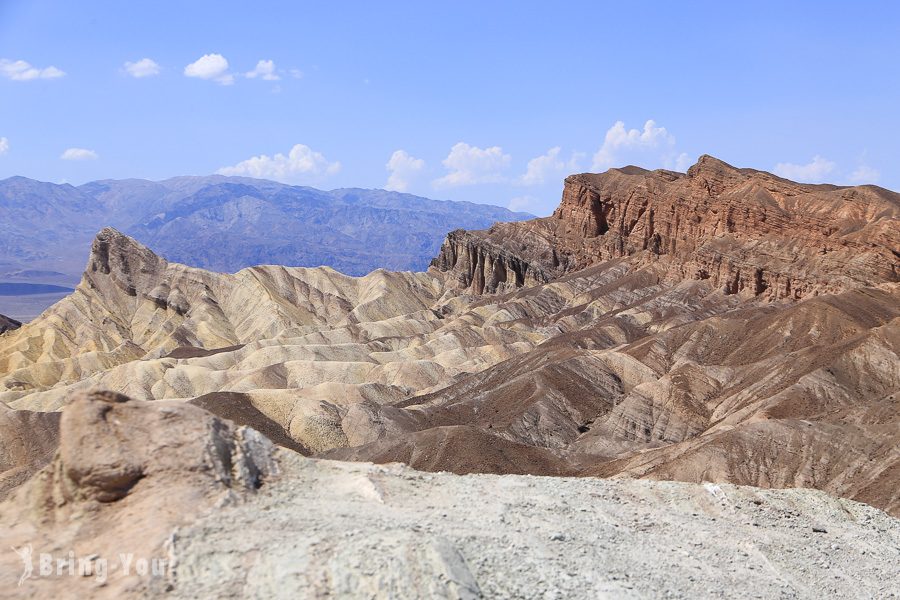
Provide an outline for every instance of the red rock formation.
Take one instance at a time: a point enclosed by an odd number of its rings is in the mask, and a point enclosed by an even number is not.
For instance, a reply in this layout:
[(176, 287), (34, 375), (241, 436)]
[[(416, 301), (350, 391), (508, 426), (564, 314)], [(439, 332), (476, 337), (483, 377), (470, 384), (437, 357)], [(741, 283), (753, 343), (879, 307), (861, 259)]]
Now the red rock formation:
[[(759, 170), (738, 169), (710, 156), (704, 156), (684, 174), (664, 170), (648, 171), (635, 167), (612, 169), (602, 174), (578, 174), (566, 178), (561, 204), (550, 218), (498, 225), (484, 232), (451, 233), (433, 267), (459, 272), (460, 283), (476, 292), (499, 290), (497, 270), (530, 273), (536, 282), (615, 258), (632, 257), (635, 267), (663, 260), (667, 278), (709, 280), (727, 294), (739, 293), (771, 300), (837, 292), (860, 286), (900, 280), (900, 237), (896, 221), (900, 216), (900, 195), (875, 186), (846, 187), (798, 184)], [(515, 285), (528, 284), (528, 278), (518, 277)]]

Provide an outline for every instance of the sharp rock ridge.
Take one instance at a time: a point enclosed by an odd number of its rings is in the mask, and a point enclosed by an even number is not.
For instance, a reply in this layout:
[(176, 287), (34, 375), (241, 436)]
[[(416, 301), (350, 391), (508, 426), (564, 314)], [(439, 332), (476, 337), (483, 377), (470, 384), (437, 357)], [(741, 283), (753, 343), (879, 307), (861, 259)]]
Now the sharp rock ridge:
[(900, 254), (897, 250), (897, 230), (900, 217), (900, 195), (874, 186), (846, 187), (795, 183), (762, 171), (738, 168), (705, 154), (684, 174), (664, 170), (648, 171), (637, 168), (612, 169), (602, 174), (583, 173), (566, 177), (560, 205), (550, 217), (515, 223), (499, 224), (488, 230), (450, 233), (432, 267), (454, 274), (460, 286), (476, 293), (493, 292), (547, 281), (563, 274), (613, 260), (626, 259), (636, 269), (660, 262), (662, 276), (670, 281), (707, 280), (724, 293), (771, 300), (796, 299), (858, 287), (900, 281)]

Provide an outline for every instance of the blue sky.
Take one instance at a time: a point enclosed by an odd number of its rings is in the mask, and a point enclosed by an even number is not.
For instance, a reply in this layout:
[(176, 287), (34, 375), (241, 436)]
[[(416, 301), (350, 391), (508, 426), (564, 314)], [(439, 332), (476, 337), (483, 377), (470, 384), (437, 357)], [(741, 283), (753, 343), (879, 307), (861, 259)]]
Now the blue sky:
[(682, 169), (705, 152), (737, 165), (772, 170), (796, 179), (842, 183), (871, 183), (900, 190), (900, 4), (891, 2), (615, 2), (324, 2), (96, 1), (0, 0), (0, 178), (15, 175), (75, 184), (99, 178), (162, 178), (185, 174), (230, 173), (264, 177), (319, 187), (389, 187), (431, 197), (485, 202), (547, 214), (557, 205), (564, 175), (625, 164)]

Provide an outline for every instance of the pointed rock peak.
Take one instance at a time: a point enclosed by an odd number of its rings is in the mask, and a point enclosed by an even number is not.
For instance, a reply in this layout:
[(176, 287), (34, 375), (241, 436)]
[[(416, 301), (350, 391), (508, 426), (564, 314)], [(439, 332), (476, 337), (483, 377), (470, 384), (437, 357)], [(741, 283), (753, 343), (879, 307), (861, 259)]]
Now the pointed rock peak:
[(707, 154), (700, 156), (696, 164), (695, 164), (688, 169), (687, 174), (692, 177), (704, 174), (711, 173), (720, 175), (723, 174), (735, 174), (740, 171), (733, 166), (719, 159)]
[(111, 239), (124, 238), (129, 240), (134, 241), (133, 239), (112, 227), (105, 227), (94, 237), (97, 239)]
[(627, 166), (611, 169), (627, 175), (645, 175), (651, 172), (644, 168), (634, 165), (627, 165)]
[(92, 244), (90, 258), (87, 268), (88, 272), (99, 272), (108, 275), (113, 269), (125, 273), (138, 272), (131, 267), (142, 264), (145, 271), (147, 263), (156, 264), (163, 260), (147, 248), (132, 238), (111, 227), (106, 227), (97, 234)]
[(112, 227), (105, 227), (96, 235), (92, 245), (92, 252), (99, 246), (107, 245), (122, 249), (131, 248), (136, 252), (149, 251), (146, 247), (134, 239)]
[(687, 172), (687, 177), (706, 189), (707, 193), (712, 196), (718, 196), (726, 190), (743, 184), (751, 174), (750, 170), (739, 169), (721, 160), (709, 155), (701, 155), (696, 164), (690, 167)]

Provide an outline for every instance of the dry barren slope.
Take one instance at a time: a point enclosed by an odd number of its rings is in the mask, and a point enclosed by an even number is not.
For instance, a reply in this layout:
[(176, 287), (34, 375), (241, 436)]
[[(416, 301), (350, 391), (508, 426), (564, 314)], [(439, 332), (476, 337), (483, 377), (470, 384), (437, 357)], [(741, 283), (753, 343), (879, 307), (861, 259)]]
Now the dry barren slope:
[(400, 408), (422, 415), (420, 423), (453, 432), (459, 453), (423, 451), (436, 445), (421, 433), (383, 439), (363, 447), (332, 451), (331, 457), (382, 461), (401, 460), (419, 468), (469, 472), (486, 448), (475, 429), (503, 438), (504, 443), (529, 445), (543, 452), (518, 453), (501, 468), (491, 466), (484, 471), (556, 474), (560, 458), (568, 461), (570, 472), (608, 476), (620, 474), (675, 480), (729, 482), (770, 487), (811, 487), (870, 502), (897, 514), (900, 510), (900, 360), (900, 287), (892, 283), (883, 289), (863, 288), (832, 296), (818, 297), (786, 307), (762, 306), (734, 311), (668, 329), (610, 349), (602, 331), (592, 328), (557, 337), (520, 356), (464, 378), (442, 390), (405, 401)]

